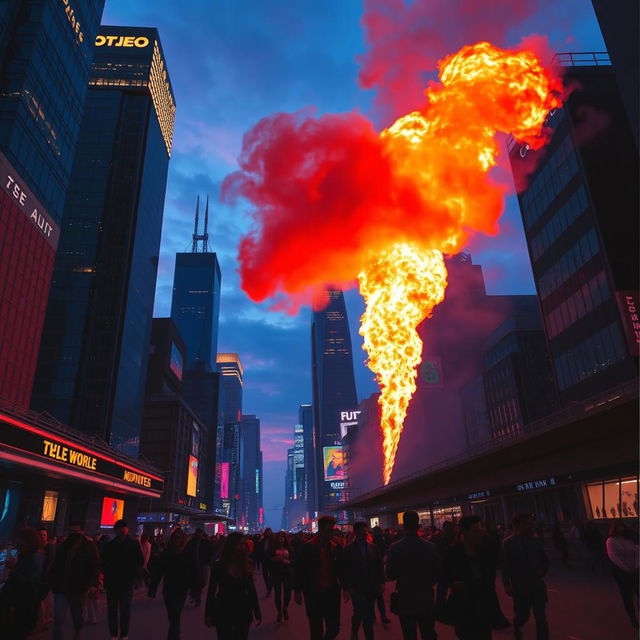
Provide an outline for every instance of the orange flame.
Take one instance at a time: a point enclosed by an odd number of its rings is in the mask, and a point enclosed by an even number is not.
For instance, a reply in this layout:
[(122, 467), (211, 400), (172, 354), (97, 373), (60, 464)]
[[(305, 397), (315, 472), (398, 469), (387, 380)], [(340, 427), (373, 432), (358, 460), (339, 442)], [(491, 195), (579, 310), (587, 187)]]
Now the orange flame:
[(369, 368), (375, 373), (381, 389), (379, 401), (384, 453), (384, 484), (389, 483), (409, 402), (416, 388), (416, 369), (421, 360), (422, 342), (417, 333), (418, 326), (444, 298), (447, 274), (442, 253), (456, 253), (465, 246), (470, 229), (495, 233), (495, 198), (502, 195), (494, 189), (486, 190), (487, 173), (496, 163), (498, 148), (495, 138), (497, 132), (511, 132), (519, 141), (525, 141), (534, 149), (545, 143), (544, 121), (549, 111), (560, 106), (561, 81), (541, 65), (534, 53), (528, 51), (512, 52), (498, 49), (485, 41), (463, 48), (457, 53), (442, 60), (439, 65), (440, 84), (433, 84), (425, 91), (429, 103), (422, 112), (414, 112), (402, 117), (380, 134), (397, 173), (412, 178), (426, 201), (433, 201), (448, 211), (447, 220), (458, 221), (429, 238), (424, 244), (392, 241), (387, 249), (373, 256), (357, 277), (368, 308), (360, 319)]

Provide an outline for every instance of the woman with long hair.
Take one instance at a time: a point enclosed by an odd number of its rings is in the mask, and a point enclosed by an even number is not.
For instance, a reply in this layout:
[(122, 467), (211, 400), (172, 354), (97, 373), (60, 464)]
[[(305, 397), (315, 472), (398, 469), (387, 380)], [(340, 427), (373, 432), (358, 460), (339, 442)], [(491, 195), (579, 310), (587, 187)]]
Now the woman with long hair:
[(274, 595), (277, 612), (277, 621), (282, 622), (283, 614), (285, 620), (288, 620), (288, 606), (291, 599), (292, 587), (292, 570), (293, 552), (286, 532), (281, 531), (276, 534), (270, 570), (271, 583), (274, 590)]
[(153, 564), (149, 592), (150, 597), (155, 598), (160, 581), (163, 580), (163, 597), (169, 622), (168, 640), (179, 640), (181, 617), (188, 592), (196, 577), (196, 568), (191, 554), (185, 552), (188, 536), (178, 527), (171, 535), (166, 549), (158, 556), (157, 561)]
[(227, 537), (220, 559), (213, 564), (205, 610), (205, 623), (210, 627), (215, 625), (219, 640), (246, 640), (253, 620), (259, 625), (262, 619), (253, 576), (253, 565), (249, 557), (247, 548), (240, 533), (234, 532)]
[(609, 536), (606, 541), (606, 547), (607, 555), (610, 561), (613, 576), (619, 588), (625, 609), (633, 627), (638, 628), (637, 606), (635, 600), (638, 596), (639, 556), (638, 545), (632, 538), (626, 525), (620, 521), (614, 521), (611, 525)]

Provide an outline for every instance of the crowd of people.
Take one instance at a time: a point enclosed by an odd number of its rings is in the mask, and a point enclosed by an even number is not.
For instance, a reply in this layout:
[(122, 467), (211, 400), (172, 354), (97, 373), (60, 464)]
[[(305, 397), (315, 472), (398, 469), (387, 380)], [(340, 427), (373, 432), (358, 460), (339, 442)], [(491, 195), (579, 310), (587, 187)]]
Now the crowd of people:
[[(404, 640), (435, 640), (435, 621), (452, 626), (459, 640), (490, 640), (493, 630), (512, 627), (515, 639), (522, 638), (522, 629), (533, 613), (537, 640), (550, 638), (546, 614), (547, 593), (545, 578), (549, 564), (542, 535), (529, 514), (515, 514), (510, 530), (486, 529), (478, 516), (470, 515), (436, 528), (423, 528), (415, 511), (406, 511), (401, 531), (383, 530), (357, 521), (349, 532), (337, 529), (334, 517), (322, 516), (316, 534), (265, 531), (250, 537), (237, 532), (209, 537), (199, 528), (191, 536), (176, 525), (166, 540), (164, 536), (131, 538), (126, 520), (116, 521), (112, 538), (101, 534), (89, 539), (81, 522), (72, 522), (65, 537), (49, 540), (46, 529), (22, 529), (16, 537), (17, 555), (8, 555), (9, 574), (0, 594), (0, 639), (19, 640), (52, 624), (53, 640), (63, 640), (66, 621), (70, 616), (76, 640), (80, 639), (85, 622), (96, 624), (98, 600), (106, 598), (109, 634), (113, 640), (128, 638), (132, 601), (136, 587), (155, 599), (160, 587), (168, 621), (168, 640), (181, 638), (181, 615), (188, 599), (199, 608), (204, 598), (203, 617), (206, 627), (216, 627), (218, 640), (246, 640), (253, 624), (262, 624), (262, 612), (255, 585), (256, 574), (264, 581), (267, 599), (273, 598), (277, 623), (287, 624), (291, 600), (305, 608), (311, 640), (334, 640), (339, 634), (341, 605), (352, 602), (351, 639), (356, 640), (362, 627), (365, 640), (373, 640), (376, 608), (382, 623), (389, 624), (385, 596), (387, 581), (395, 584), (389, 598), (390, 612), (398, 616)], [(569, 537), (579, 536), (585, 549), (600, 549), (618, 585), (631, 624), (637, 628), (638, 562), (637, 536), (618, 520), (606, 540), (575, 523)], [(506, 593), (514, 600), (512, 622), (503, 614), (495, 588), (499, 570)], [(569, 560), (569, 543), (558, 526), (551, 535), (565, 565)], [(589, 556), (589, 564), (595, 572), (599, 557)]]

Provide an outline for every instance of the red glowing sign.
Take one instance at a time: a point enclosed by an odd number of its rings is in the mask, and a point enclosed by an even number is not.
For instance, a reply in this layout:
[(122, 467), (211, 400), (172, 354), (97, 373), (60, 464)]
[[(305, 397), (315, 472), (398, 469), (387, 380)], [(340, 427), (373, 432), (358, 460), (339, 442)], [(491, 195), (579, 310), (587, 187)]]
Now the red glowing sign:
[(220, 497), (223, 499), (229, 499), (229, 462), (223, 462), (220, 466)]
[(103, 501), (101, 517), (101, 526), (106, 527), (113, 526), (117, 520), (122, 519), (124, 511), (124, 500), (108, 497), (104, 497)]

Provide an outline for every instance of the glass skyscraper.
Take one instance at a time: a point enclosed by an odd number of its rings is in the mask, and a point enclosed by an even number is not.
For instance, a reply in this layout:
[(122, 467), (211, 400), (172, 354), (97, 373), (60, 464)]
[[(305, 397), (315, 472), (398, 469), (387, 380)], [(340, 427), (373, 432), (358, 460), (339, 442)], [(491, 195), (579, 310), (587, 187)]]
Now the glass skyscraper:
[(208, 252), (176, 253), (171, 316), (187, 346), (187, 368), (191, 369), (200, 368), (208, 371), (213, 370), (216, 360), (218, 334), (221, 276), (221, 272), (216, 253)]
[(314, 437), (313, 422), (313, 408), (311, 404), (304, 404), (299, 406), (298, 417), (299, 424), (303, 426), (303, 431), (305, 490), (305, 495), (307, 514), (307, 518), (313, 518), (315, 510), (317, 512), (316, 491), (316, 467)]
[(260, 446), (260, 419), (253, 415), (242, 415), (240, 429), (240, 468), (241, 474), (240, 511), (237, 515), (238, 524), (253, 532), (259, 525), (259, 514), (262, 477)]
[(175, 103), (157, 30), (153, 28), (113, 27), (102, 26), (95, 40), (95, 51), (81, 131), (63, 217), (61, 238), (48, 305), (33, 400), (34, 408), (47, 411), (61, 421), (98, 436), (122, 452), (136, 456), (138, 451), (166, 183), (175, 114)]
[(556, 381), (561, 401), (566, 404), (586, 399), (637, 376), (637, 365), (640, 324), (638, 320), (638, 150), (607, 54), (559, 54), (558, 61), (566, 67), (566, 78), (576, 87), (563, 108), (549, 114), (548, 125), (554, 130), (550, 143), (538, 152), (510, 140), (509, 150), (528, 247)]
[(326, 292), (327, 307), (313, 313), (312, 332), (313, 404), (316, 453), (317, 502), (319, 512), (336, 509), (336, 505), (346, 499), (344, 469), (340, 462), (342, 457), (340, 419), (341, 412), (357, 409), (357, 398), (353, 365), (351, 340), (343, 291), (331, 289)]
[(0, 5), (0, 310), (0, 345), (0, 398), (27, 407), (30, 401), (47, 301), (60, 233), (60, 223), (66, 190), (69, 183), (93, 56), (93, 43), (101, 18), (104, 0), (68, 1), (50, 0), (5, 0)]

